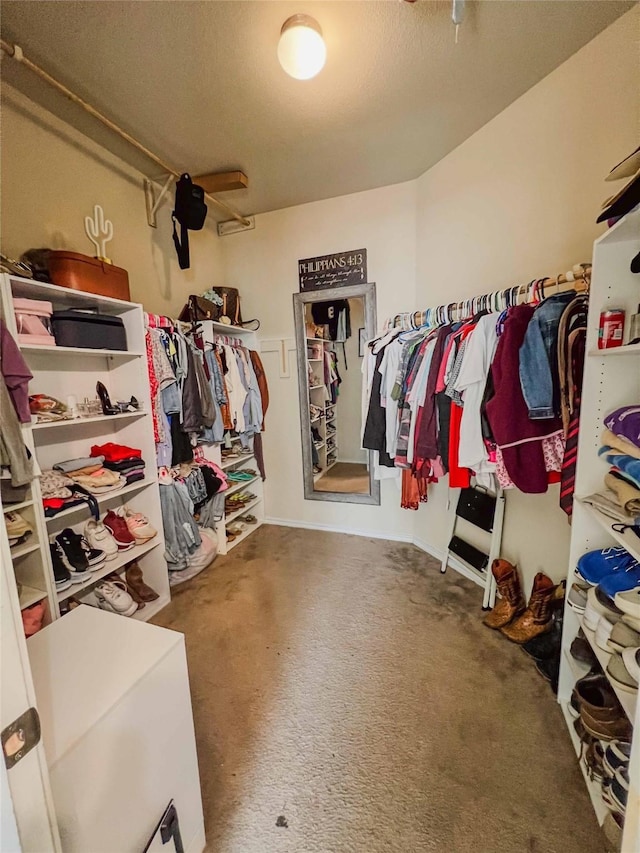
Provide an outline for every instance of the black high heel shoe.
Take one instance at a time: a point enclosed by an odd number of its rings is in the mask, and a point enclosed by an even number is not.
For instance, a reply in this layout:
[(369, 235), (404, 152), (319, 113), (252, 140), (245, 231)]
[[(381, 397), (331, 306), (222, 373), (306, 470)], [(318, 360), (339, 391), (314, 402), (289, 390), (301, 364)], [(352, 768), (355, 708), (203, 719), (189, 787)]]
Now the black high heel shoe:
[(99, 381), (96, 385), (96, 391), (101, 402), (104, 415), (114, 415), (119, 413), (119, 409), (111, 404), (110, 398), (107, 390), (103, 383)]

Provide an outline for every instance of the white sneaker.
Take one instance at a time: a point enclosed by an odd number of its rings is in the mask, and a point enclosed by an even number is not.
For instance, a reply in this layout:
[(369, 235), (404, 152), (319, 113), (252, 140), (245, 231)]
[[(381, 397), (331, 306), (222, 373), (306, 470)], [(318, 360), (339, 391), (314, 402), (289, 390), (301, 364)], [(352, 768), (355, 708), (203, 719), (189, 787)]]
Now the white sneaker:
[(123, 518), (130, 532), (135, 538), (136, 542), (140, 543), (148, 541), (157, 535), (157, 531), (150, 523), (148, 519), (144, 514), (134, 511), (126, 505), (122, 505), (115, 510), (116, 514)]
[(118, 547), (114, 538), (102, 521), (97, 521), (91, 519), (85, 523), (84, 531), (84, 535), (92, 548), (103, 551), (107, 560), (111, 560), (118, 556)]
[(608, 643), (614, 626), (605, 615), (601, 615), (598, 621), (595, 633), (595, 642), (598, 647), (607, 652), (611, 652)]
[(130, 616), (137, 611), (137, 604), (126, 590), (126, 584), (123, 582), (117, 582), (105, 581), (96, 585), (94, 592), (99, 608), (125, 616)]
[(614, 600), (615, 605), (626, 614), (640, 621), (640, 587), (636, 587), (630, 590), (616, 593)]

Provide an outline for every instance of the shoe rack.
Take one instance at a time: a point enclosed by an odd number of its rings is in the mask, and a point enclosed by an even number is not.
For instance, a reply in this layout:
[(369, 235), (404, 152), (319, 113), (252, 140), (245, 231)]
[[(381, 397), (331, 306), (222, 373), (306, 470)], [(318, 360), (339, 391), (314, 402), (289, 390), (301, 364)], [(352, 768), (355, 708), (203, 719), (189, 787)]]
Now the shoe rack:
[[(630, 273), (630, 262), (640, 248), (640, 210), (624, 217), (595, 242), (589, 304), (587, 340), (581, 411), (569, 564), (567, 580), (567, 593), (575, 579), (574, 570), (579, 558), (588, 551), (614, 546), (624, 546), (636, 560), (640, 560), (640, 539), (631, 532), (619, 533), (612, 529), (613, 522), (581, 499), (603, 488), (603, 481), (609, 466), (598, 457), (604, 417), (619, 406), (640, 403), (640, 345), (601, 350), (596, 347), (600, 312), (611, 308), (625, 308), (627, 321), (624, 342), (628, 340), (629, 317), (636, 312), (640, 296), (638, 277)], [(594, 633), (583, 626), (581, 616), (565, 603), (560, 675), (558, 697), (597, 818), (602, 825), (608, 811), (599, 781), (591, 779), (581, 755), (581, 743), (575, 731), (569, 705), (574, 683), (588, 673), (588, 667), (574, 660), (569, 652), (571, 644), (581, 627), (605, 674), (611, 654), (596, 645)], [(634, 727), (629, 773), (631, 782), (623, 832), (622, 851), (640, 850), (640, 715), (637, 691), (626, 691), (611, 683), (625, 713)]]
[[(264, 522), (264, 486), (258, 471), (257, 462), (251, 445), (250, 452), (244, 452), (239, 440), (232, 440), (233, 455), (223, 457), (221, 452), (225, 445), (219, 444), (202, 445), (205, 457), (216, 463), (226, 472), (249, 470), (255, 471), (256, 475), (253, 479), (233, 484), (224, 492), (225, 501), (234, 495), (241, 495), (244, 491), (256, 497), (231, 512), (225, 512), (216, 526), (218, 541), (218, 554), (225, 555), (256, 531)], [(256, 333), (241, 327), (206, 320), (199, 323), (205, 343), (224, 342), (239, 343), (246, 348), (260, 352)], [(232, 539), (227, 538), (227, 526), (238, 525), (244, 529)], [(247, 515), (255, 516), (256, 520), (252, 525), (242, 520)]]
[(334, 346), (334, 341), (318, 338), (312, 338), (306, 337), (307, 386), (309, 406), (316, 406), (322, 410), (316, 418), (311, 420), (311, 427), (319, 432), (320, 440), (312, 439), (318, 453), (318, 465), (322, 469), (320, 473), (314, 475), (314, 484), (337, 462), (338, 448), (337, 417), (337, 403), (333, 403), (325, 397), (330, 393), (325, 383), (324, 362), (324, 354)]
[(60, 608), (72, 596), (84, 603), (95, 604), (92, 591), (98, 581), (111, 572), (123, 573), (127, 564), (137, 559), (146, 581), (160, 596), (157, 600), (147, 604), (130, 618), (146, 621), (171, 601), (165, 555), (146, 358), (143, 310), (139, 304), (103, 297), (4, 274), (0, 278), (1, 315), (17, 342), (12, 296), (53, 302), (54, 310), (91, 309), (122, 318), (127, 336), (127, 351), (18, 344), (34, 377), (29, 386), (30, 394), (45, 393), (65, 403), (71, 394), (78, 400), (95, 397), (96, 381), (102, 381), (113, 400), (127, 400), (134, 395), (140, 403), (140, 410), (117, 415), (99, 415), (67, 421), (33, 423), (22, 426), (25, 442), (32, 450), (40, 470), (46, 469), (63, 460), (88, 456), (92, 445), (114, 442), (141, 449), (145, 464), (145, 478), (118, 491), (97, 496), (101, 516), (123, 504), (146, 515), (158, 533), (152, 540), (117, 555), (83, 581), (63, 591), (56, 591), (49, 549), (49, 539), (68, 526), (80, 533), (90, 516), (87, 506), (72, 507), (51, 518), (44, 516), (38, 477), (31, 483), (28, 502), (4, 506), (3, 512), (18, 511), (34, 524), (34, 533), (24, 547), (32, 550), (11, 554), (16, 580), (22, 587), (20, 602), (21, 608), (36, 600), (47, 601), (45, 624), (60, 618)]

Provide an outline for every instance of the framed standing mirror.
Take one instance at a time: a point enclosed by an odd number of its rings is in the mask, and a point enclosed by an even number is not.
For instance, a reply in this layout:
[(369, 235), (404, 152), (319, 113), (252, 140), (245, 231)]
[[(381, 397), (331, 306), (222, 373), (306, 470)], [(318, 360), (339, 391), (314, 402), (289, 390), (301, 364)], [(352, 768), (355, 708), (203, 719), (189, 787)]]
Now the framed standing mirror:
[(373, 452), (361, 448), (362, 413), (362, 356), (361, 341), (374, 339), (376, 332), (376, 292), (374, 283), (368, 283), (294, 294), (293, 301), (297, 356), (304, 486), (304, 499), (380, 505), (380, 483), (373, 478)]

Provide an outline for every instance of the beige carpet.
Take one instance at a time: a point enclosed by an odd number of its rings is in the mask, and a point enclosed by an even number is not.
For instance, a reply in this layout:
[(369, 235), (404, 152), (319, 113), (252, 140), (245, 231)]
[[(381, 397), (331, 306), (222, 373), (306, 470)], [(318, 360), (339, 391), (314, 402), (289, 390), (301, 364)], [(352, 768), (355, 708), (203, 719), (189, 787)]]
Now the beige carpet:
[(314, 486), (314, 491), (365, 494), (370, 494), (369, 474), (365, 463), (359, 463), (338, 462), (317, 480)]
[[(208, 846), (210, 853), (519, 853), (596, 853), (603, 850), (602, 840), (561, 714), (548, 686), (522, 651), (480, 624), (480, 589), (453, 572), (440, 576), (436, 562), (413, 546), (331, 533), (265, 526), (187, 585), (173, 591), (174, 600), (154, 621), (186, 633)], [(275, 826), (281, 815), (289, 826)]]

